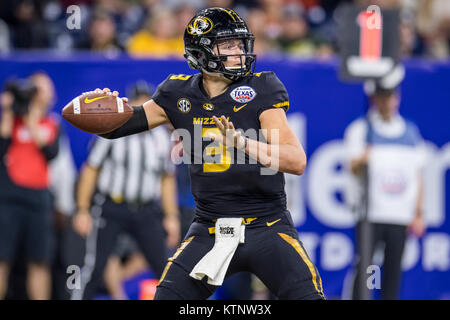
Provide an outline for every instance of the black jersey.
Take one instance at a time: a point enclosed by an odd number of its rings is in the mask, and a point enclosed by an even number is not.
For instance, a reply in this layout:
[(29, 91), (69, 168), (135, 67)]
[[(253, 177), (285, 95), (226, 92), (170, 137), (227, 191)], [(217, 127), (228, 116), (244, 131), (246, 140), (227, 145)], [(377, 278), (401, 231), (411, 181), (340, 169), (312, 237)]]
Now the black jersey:
[(268, 176), (261, 173), (262, 165), (251, 159), (244, 152), (222, 146), (208, 138), (208, 133), (212, 131), (220, 132), (212, 119), (213, 115), (219, 118), (222, 114), (231, 121), (236, 129), (242, 129), (247, 137), (264, 141), (263, 135), (259, 133), (260, 126), (259, 117), (262, 112), (271, 108), (282, 108), (287, 111), (289, 104), (288, 95), (284, 86), (273, 72), (262, 72), (241, 79), (232, 83), (224, 93), (211, 99), (202, 87), (202, 75), (171, 75), (159, 85), (156, 92), (153, 96), (153, 100), (164, 109), (175, 129), (184, 129), (179, 133), (183, 138), (184, 152), (188, 154), (191, 161), (190, 170), (192, 192), (196, 202), (196, 215), (207, 218), (229, 217), (233, 216), (252, 217), (264, 216), (286, 209), (286, 200), (284, 175), (280, 171)]

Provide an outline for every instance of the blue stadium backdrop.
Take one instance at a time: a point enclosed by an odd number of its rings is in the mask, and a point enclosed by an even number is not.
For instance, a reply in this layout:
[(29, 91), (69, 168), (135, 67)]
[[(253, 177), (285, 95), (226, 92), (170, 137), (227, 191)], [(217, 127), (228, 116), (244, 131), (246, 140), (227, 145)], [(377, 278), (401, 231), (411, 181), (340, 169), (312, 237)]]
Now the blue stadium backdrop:
[[(326, 295), (331, 299), (347, 298), (354, 254), (354, 217), (343, 202), (346, 173), (342, 165), (344, 157), (342, 139), (345, 127), (353, 120), (365, 113), (366, 103), (361, 84), (341, 83), (338, 78), (339, 62), (335, 60), (326, 62), (312, 60), (296, 61), (279, 59), (257, 61), (257, 71), (273, 70), (285, 84), (290, 95), (289, 121), (305, 146), (308, 158), (308, 167), (303, 177), (288, 177), (287, 182), (290, 208), (302, 239), (321, 274)], [(426, 215), (429, 227), (425, 236), (421, 239), (409, 237), (403, 262), (404, 274), (401, 293), (401, 299), (450, 299), (450, 194), (448, 170), (450, 166), (450, 63), (418, 60), (407, 60), (406, 64), (406, 78), (402, 86), (401, 114), (417, 123), (428, 144), (431, 157), (427, 166), (426, 185)], [(74, 97), (85, 91), (106, 87), (124, 92), (127, 85), (137, 79), (144, 79), (156, 85), (170, 73), (181, 74), (193, 74), (184, 61), (170, 60), (134, 60), (126, 56), (113, 59), (89, 54), (72, 56), (63, 56), (46, 53), (26, 54), (0, 58), (0, 84), (12, 75), (24, 77), (37, 70), (45, 70), (55, 82), (57, 93), (57, 102), (53, 109), (58, 112)], [(80, 131), (67, 123), (62, 123), (69, 137), (77, 168), (83, 163), (91, 135)]]

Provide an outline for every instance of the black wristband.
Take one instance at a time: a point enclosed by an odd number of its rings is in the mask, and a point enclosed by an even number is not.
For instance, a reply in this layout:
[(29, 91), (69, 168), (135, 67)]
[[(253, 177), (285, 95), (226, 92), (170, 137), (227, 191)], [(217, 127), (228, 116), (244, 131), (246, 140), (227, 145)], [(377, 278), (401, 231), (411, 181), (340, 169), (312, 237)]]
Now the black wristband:
[(149, 130), (147, 118), (143, 106), (133, 106), (133, 114), (131, 118), (122, 126), (108, 133), (98, 135), (104, 138), (110, 139), (114, 139), (134, 134)]

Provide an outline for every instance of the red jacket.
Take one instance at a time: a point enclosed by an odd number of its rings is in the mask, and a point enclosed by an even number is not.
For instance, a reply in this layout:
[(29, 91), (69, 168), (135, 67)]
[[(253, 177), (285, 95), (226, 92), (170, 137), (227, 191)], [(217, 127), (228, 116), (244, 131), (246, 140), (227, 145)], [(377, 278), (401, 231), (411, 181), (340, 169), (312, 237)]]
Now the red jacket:
[(58, 144), (58, 123), (52, 118), (47, 116), (42, 119), (39, 124), (39, 129), (46, 142), (45, 146), (42, 149), (37, 146), (32, 138), (28, 129), (24, 124), (21, 116), (15, 119), (10, 144), (7, 152), (6, 165), (8, 174), (12, 181), (16, 184), (23, 187), (35, 189), (46, 189), (50, 186), (48, 164), (49, 158), (46, 153), (47, 149), (52, 145)]

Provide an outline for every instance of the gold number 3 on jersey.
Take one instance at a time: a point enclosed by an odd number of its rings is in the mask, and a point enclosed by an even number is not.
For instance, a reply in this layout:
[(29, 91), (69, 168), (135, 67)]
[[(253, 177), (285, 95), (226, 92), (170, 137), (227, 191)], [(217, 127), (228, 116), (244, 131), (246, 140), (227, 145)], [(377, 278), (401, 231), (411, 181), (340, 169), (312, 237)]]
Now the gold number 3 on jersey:
[[(212, 156), (220, 154), (220, 161), (212, 163), (203, 162), (203, 172), (223, 172), (229, 169), (231, 165), (231, 154), (224, 145), (220, 144), (219, 146), (210, 147), (206, 147), (205, 150), (207, 156)], [(204, 138), (209, 137), (209, 133), (213, 133), (219, 135), (221, 134), (219, 128), (202, 128), (202, 137)]]

